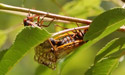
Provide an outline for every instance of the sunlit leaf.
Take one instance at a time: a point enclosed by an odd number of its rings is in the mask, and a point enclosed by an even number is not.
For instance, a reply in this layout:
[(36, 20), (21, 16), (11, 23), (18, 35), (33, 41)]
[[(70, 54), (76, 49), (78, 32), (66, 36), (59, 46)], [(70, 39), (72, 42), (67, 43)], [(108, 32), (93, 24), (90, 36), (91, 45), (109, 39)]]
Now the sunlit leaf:
[[(115, 31), (121, 26), (124, 24), (125, 24), (125, 15), (124, 17), (125, 13), (125, 9), (119, 8), (114, 8), (116, 9), (112, 9), (110, 10), (105, 12), (98, 16), (97, 17), (92, 23), (90, 26), (89, 30), (85, 36), (85, 38), (83, 39), (89, 40), (88, 43), (84, 44), (75, 51), (73, 53), (71, 56), (69, 56), (65, 62), (66, 63), (72, 58), (76, 56), (74, 55), (82, 55), (85, 49), (86, 50), (87, 50), (98, 41), (110, 34)], [(82, 60), (82, 58), (79, 58), (79, 60)]]
[(125, 9), (121, 8), (116, 8), (111, 10), (110, 10), (103, 13), (94, 19), (90, 26), (88, 33), (85, 35), (85, 40), (91, 40), (95, 39), (98, 40), (104, 37), (105, 36), (106, 36), (111, 33), (118, 29), (119, 28), (121, 28), (119, 27), (125, 24)]
[(95, 16), (103, 11), (100, 7), (99, 9), (99, 6), (101, 2), (100, 0), (74, 0), (74, 1), (67, 3), (64, 7), (64, 13), (63, 11), (64, 14), (76, 17), (76, 16), (80, 18), (85, 18), (93, 16)]
[(103, 61), (98, 62), (91, 67), (85, 74), (86, 75), (110, 75), (113, 70), (117, 67), (119, 62), (119, 58), (110, 58), (106, 59), (101, 60)]
[(7, 51), (7, 49), (5, 50), (0, 51), (0, 62), (2, 58)]
[(48, 69), (48, 67), (43, 65), (39, 65), (36, 70), (35, 73), (35, 75), (41, 75), (45, 73)]
[(25, 28), (18, 34), (14, 43), (13, 44), (4, 55), (1, 60), (0, 63), (0, 73), (1, 75), (5, 75), (20, 59), (24, 57), (27, 52), (28, 54), (28, 51), (32, 48), (33, 48), (37, 45), (43, 42), (48, 38), (51, 36), (48, 32), (44, 29), (41, 30), (41, 29), (34, 27), (36, 28), (31, 27), (27, 27)]
[[(95, 63), (100, 60), (107, 56), (108, 56), (116, 52), (118, 53), (118, 51), (119, 51), (123, 52), (121, 51), (124, 47), (125, 49), (125, 38), (120, 38), (118, 39), (119, 38), (115, 39), (110, 42), (98, 52), (95, 59)], [(115, 56), (122, 54), (119, 52), (120, 53)]]

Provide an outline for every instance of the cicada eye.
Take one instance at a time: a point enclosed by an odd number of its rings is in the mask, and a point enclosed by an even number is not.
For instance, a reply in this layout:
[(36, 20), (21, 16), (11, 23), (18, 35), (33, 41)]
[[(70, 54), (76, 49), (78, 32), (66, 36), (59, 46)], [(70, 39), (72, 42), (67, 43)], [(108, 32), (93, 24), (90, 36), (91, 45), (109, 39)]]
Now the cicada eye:
[(50, 38), (50, 42), (51, 41), (53, 45), (56, 45), (56, 43), (54, 39), (52, 38)]
[(28, 26), (27, 21), (25, 18), (23, 22), (24, 26)]

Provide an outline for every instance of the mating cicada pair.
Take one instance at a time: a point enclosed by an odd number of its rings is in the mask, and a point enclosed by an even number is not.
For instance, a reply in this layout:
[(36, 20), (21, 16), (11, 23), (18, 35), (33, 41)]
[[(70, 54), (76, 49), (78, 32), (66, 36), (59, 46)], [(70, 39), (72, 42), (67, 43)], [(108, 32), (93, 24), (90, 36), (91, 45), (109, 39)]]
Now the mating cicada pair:
[[(87, 42), (87, 41), (82, 40), (84, 39), (84, 36), (86, 32), (87, 31), (89, 26), (83, 26), (79, 27), (70, 29), (68, 29), (55, 33), (54, 33), (52, 38), (50, 38), (44, 42), (35, 47), (35, 54), (34, 58), (38, 63), (43, 64), (49, 67), (50, 68), (55, 69), (56, 67), (56, 63), (57, 65), (58, 60), (64, 57), (70, 53), (75, 49), (73, 48), (76, 48), (83, 44)], [(44, 25), (42, 25), (43, 18), (40, 20), (38, 15), (37, 15), (33, 17), (28, 16), (24, 21), (24, 26), (36, 26), (38, 27), (45, 26), (46, 27), (50, 25), (51, 23), (53, 20), (49, 23), (50, 24), (46, 26)], [(38, 17), (36, 22), (34, 22), (33, 18), (35, 17)]]

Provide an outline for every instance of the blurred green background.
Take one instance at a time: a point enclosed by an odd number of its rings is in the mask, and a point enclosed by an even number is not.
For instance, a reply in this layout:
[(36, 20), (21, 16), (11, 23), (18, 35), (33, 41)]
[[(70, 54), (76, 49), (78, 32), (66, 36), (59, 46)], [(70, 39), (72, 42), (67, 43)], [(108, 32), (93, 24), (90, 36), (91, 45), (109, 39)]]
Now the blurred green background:
[[(96, 16), (105, 11), (115, 7), (120, 7), (122, 6), (122, 2), (119, 0), (0, 0), (0, 3), (2, 3), (10, 5), (28, 8), (39, 10), (40, 10), (57, 14), (65, 15), (75, 17), (87, 19), (94, 19)], [(83, 54), (81, 55), (76, 55), (65, 65), (63, 70), (61, 71), (61, 75), (84, 75), (85, 72), (93, 62), (95, 56), (97, 52), (111, 40), (114, 38), (119, 37), (125, 37), (122, 32), (119, 32), (117, 31), (104, 38), (100, 41), (98, 42), (90, 48), (88, 49), (90, 50), (83, 50)], [(15, 38), (18, 33), (23, 27), (22, 22), (23, 24), (23, 19), (27, 17), (25, 16), (17, 15), (0, 11), (0, 50), (3, 50), (9, 48), (12, 44)], [(34, 50), (32, 49), (22, 60), (17, 63), (7, 75), (57, 75), (58, 71), (59, 70), (54, 70), (54, 71), (42, 65), (41, 65), (34, 61), (33, 56), (34, 58)], [(120, 64), (118, 68), (114, 71), (112, 75), (124, 75), (125, 73), (125, 60), (123, 60)], [(77, 26), (73, 24), (69, 24), (57, 23), (58, 24), (68, 28), (76, 27)], [(54, 25), (49, 26), (51, 27), (45, 28), (51, 33), (56, 32), (54, 28)], [(82, 59), (81, 58), (83, 59), (79, 61), (78, 59)], [(54, 22), (53, 24), (55, 24)]]

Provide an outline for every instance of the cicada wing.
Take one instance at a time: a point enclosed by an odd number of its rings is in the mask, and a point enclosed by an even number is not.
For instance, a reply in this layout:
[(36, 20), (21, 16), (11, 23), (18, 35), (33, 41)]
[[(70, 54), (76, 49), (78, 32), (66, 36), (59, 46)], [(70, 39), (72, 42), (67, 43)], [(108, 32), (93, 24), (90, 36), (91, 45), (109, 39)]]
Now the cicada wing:
[(52, 48), (51, 45), (50, 45), (48, 40), (43, 43), (39, 45), (35, 48), (35, 54), (34, 58), (38, 63), (43, 64), (49, 67), (50, 68), (55, 69), (56, 67), (56, 63), (57, 59), (55, 53), (50, 49)]

